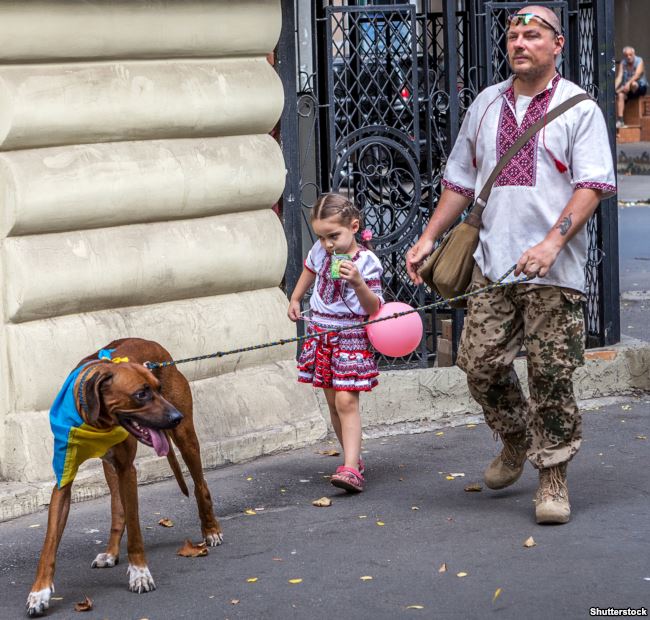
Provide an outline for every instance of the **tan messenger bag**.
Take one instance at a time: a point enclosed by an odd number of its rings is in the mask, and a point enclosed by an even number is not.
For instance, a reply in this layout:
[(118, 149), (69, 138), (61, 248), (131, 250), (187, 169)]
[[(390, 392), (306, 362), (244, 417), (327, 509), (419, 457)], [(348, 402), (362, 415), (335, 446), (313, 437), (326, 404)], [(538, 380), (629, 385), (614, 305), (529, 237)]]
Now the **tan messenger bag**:
[[(418, 272), (427, 286), (444, 299), (450, 300), (465, 293), (470, 285), (473, 268), (475, 263), (473, 255), (478, 245), (482, 213), (486, 205), (493, 184), (503, 169), (520, 149), (544, 126), (581, 101), (592, 98), (586, 93), (581, 93), (570, 98), (553, 109), (545, 116), (528, 128), (500, 159), (465, 219), (451, 230), (419, 269)], [(466, 308), (466, 299), (450, 301), (449, 305), (456, 308)]]

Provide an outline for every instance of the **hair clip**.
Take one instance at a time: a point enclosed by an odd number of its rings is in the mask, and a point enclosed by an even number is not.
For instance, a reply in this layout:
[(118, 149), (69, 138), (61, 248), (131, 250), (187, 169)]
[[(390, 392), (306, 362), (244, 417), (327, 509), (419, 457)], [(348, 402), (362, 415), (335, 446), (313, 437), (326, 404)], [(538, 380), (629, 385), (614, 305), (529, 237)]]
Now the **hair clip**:
[(366, 242), (370, 241), (373, 237), (373, 233), (372, 232), (368, 227), (361, 232), (361, 239)]

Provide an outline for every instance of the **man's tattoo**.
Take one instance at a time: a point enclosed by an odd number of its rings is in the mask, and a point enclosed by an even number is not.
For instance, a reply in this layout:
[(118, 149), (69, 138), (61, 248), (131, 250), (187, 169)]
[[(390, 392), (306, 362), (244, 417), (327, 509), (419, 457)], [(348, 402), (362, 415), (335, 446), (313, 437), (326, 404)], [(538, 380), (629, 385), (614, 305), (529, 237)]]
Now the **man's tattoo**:
[(562, 236), (565, 236), (571, 227), (572, 223), (571, 214), (569, 214), (565, 217), (564, 217), (556, 227), (559, 229)]

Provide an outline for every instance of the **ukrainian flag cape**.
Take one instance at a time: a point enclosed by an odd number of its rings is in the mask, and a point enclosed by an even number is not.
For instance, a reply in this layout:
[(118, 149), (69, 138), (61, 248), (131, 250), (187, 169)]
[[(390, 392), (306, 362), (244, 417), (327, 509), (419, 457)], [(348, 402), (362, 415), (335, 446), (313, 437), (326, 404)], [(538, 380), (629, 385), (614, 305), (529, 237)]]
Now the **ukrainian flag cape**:
[[(53, 465), (58, 487), (61, 488), (72, 482), (76, 476), (79, 466), (87, 459), (104, 456), (111, 447), (125, 440), (128, 436), (128, 431), (121, 426), (116, 426), (109, 429), (99, 429), (85, 423), (82, 419), (77, 410), (74, 392), (75, 381), (87, 364), (85, 364), (70, 373), (56, 398), (50, 410), (50, 424), (54, 437), (54, 450)], [(106, 359), (100, 353), (99, 359)]]

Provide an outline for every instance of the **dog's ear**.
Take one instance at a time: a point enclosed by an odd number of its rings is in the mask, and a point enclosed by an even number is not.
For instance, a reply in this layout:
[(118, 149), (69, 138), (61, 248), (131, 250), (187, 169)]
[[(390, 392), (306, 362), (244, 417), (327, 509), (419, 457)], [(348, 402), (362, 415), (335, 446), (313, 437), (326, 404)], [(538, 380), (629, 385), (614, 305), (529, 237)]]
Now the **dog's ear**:
[(87, 418), (86, 422), (91, 425), (97, 425), (103, 408), (103, 404), (102, 391), (103, 387), (109, 384), (113, 377), (113, 373), (109, 371), (100, 371), (95, 373), (87, 379), (84, 385), (83, 394), (87, 409), (86, 414)]

